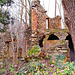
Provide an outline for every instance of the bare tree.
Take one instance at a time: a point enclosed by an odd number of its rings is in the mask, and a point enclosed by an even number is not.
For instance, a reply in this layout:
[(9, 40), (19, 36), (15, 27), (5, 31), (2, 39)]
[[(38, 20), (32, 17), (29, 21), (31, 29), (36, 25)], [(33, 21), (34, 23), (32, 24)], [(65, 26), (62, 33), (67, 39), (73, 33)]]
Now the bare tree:
[[(27, 28), (27, 0), (25, 0), (25, 31)], [(27, 53), (27, 39), (25, 37), (25, 53)]]
[(56, 14), (57, 6), (57, 0), (55, 0), (55, 16), (56, 18)]
[(11, 40), (12, 45), (13, 57), (13, 61), (12, 59), (13, 66), (15, 63), (15, 52), (14, 47), (14, 43), (13, 39), (14, 41), (13, 35), (12, 31), (13, 32), (12, 22), (11, 21), (11, 17), (10, 19), (10, 31), (11, 29), (10, 33), (11, 37), (12, 42)]
[(24, 0), (22, 0), (21, 3), (21, 16), (19, 29), (17, 41), (17, 49), (16, 60), (18, 65), (18, 56), (20, 44), (20, 39), (21, 33), (22, 21), (23, 14), (23, 10), (24, 6), (23, 8), (24, 2)]

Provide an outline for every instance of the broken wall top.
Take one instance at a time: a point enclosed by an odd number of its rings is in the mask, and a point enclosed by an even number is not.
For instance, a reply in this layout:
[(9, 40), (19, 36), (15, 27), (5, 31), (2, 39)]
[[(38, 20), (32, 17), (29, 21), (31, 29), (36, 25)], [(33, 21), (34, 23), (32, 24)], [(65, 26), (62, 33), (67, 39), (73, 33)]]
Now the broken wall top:
[(32, 15), (31, 19), (32, 25), (32, 30), (36, 30), (40, 32), (44, 32), (46, 29), (46, 21), (47, 17), (49, 20), (49, 26), (48, 24), (50, 30), (51, 29), (59, 29), (60, 28), (61, 30), (61, 18), (62, 17), (58, 16), (54, 18), (51, 18), (47, 16), (45, 9), (42, 7), (39, 0), (35, 0), (33, 1), (32, 2), (32, 11), (31, 15)]

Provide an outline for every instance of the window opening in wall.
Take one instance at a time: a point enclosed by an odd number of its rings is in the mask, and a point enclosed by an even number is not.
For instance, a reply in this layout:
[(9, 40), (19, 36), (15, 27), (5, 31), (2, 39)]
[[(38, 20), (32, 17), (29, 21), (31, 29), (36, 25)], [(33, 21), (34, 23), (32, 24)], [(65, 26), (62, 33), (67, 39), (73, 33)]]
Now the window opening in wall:
[(46, 18), (46, 29), (50, 28), (49, 27), (49, 18)]

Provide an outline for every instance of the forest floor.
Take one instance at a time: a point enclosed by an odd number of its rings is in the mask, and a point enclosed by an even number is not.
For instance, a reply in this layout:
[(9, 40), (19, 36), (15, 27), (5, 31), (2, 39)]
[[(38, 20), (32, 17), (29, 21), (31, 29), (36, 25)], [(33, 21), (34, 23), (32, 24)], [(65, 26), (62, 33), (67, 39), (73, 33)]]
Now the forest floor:
[(1, 74), (2, 75), (75, 75), (75, 62), (71, 62), (66, 60), (65, 58), (64, 60), (64, 56), (61, 56), (59, 55), (55, 57), (57, 58), (54, 63), (51, 58), (52, 57), (47, 56), (43, 58), (41, 57), (37, 58), (39, 57), (35, 58), (37, 57), (33, 57), (31, 60), (31, 58), (27, 58), (27, 60), (22, 58), (19, 58), (19, 62), (18, 63), (20, 64), (12, 66), (11, 62), (10, 64), (11, 60), (6, 62), (9, 63), (6, 67), (2, 68), (0, 72)]
[(0, 66), (1, 67), (0, 71), (0, 75), (75, 75), (75, 61), (72, 62), (67, 59), (67, 57), (61, 54), (57, 54), (55, 57), (56, 58), (52, 58), (54, 57), (53, 55), (49, 56), (50, 55), (45, 55), (44, 53), (40, 51), (38, 47), (37, 46), (28, 51), (27, 56), (28, 57), (20, 58), (19, 57), (18, 64), (19, 65), (12, 65), (12, 60), (14, 59), (7, 58), (3, 60), (3, 63), (0, 62), (1, 65), (2, 63), (2, 67)]

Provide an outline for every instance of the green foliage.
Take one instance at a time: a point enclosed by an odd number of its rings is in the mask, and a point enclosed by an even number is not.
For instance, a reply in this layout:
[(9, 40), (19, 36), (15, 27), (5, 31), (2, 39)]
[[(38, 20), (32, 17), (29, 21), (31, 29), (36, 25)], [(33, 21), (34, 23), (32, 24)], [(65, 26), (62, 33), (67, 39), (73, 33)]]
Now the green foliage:
[(56, 61), (55, 65), (58, 67), (62, 68), (63, 67), (62, 64), (64, 62), (65, 56), (60, 54), (58, 55), (56, 55), (57, 60), (56, 58), (55, 62)]
[(45, 57), (47, 59), (49, 59), (51, 57), (51, 55), (50, 57), (47, 53)]
[(35, 45), (37, 46), (35, 46), (30, 50), (28, 50), (27, 54), (29, 57), (34, 56), (36, 56), (40, 53), (39, 46)]
[(34, 75), (48, 75), (48, 71), (46, 71), (43, 65), (39, 62), (30, 62), (18, 72), (17, 75), (23, 75), (21, 74), (25, 75), (29, 75), (27, 74), (32, 73)]
[(2, 6), (8, 1), (5, 0), (0, 0), (0, 5)]
[(65, 56), (60, 54), (58, 55), (56, 55), (57, 60), (64, 60), (65, 58)]
[[(74, 75), (75, 71), (75, 61), (73, 62), (68, 62), (68, 61), (65, 63), (64, 64), (65, 56), (60, 54), (58, 55), (56, 55), (56, 59), (54, 60), (57, 62), (53, 63), (52, 62), (53, 58), (52, 60), (53, 55), (50, 56), (50, 60), (48, 59), (47, 58), (48, 62), (47, 62), (45, 57), (45, 60), (40, 60), (35, 58), (35, 60), (33, 59), (29, 62), (27, 64), (27, 62), (22, 65), (23, 66), (18, 66), (19, 71), (18, 69), (17, 72), (15, 68), (16, 68), (15, 64), (12, 68), (12, 64), (10, 63), (7, 70), (9, 72), (14, 74), (13, 75), (16, 75)], [(5, 74), (3, 73), (6, 72), (6, 68), (4, 68), (3, 70), (2, 68), (2, 72), (1, 75)], [(36, 47), (32, 47), (35, 49), (40, 48), (38, 46), (34, 46)], [(33, 52), (35, 51), (31, 50), (32, 53), (35, 53)], [(48, 63), (43, 63), (43, 61), (46, 62)], [(18, 64), (21, 64), (22, 60), (21, 62)], [(11, 75), (12, 75), (13, 74), (10, 74)], [(48, 64), (49, 63), (51, 64)]]
[(75, 71), (75, 62), (68, 62), (68, 60), (65, 64), (64, 62), (65, 56), (60, 54), (55, 57), (57, 57), (55, 65), (55, 69), (56, 69), (54, 73), (56, 72), (57, 74), (55, 75), (73, 75), (73, 74)]
[(5, 68), (2, 69), (2, 74), (4, 74), (5, 70)]
[[(10, 15), (8, 11), (2, 11), (4, 12), (0, 12), (0, 23), (1, 23), (5, 26), (9, 24), (10, 24)], [(6, 28), (7, 27), (3, 27), (2, 30), (0, 27), (0, 32), (5, 32)], [(14, 18), (11, 18), (11, 23), (14, 24)]]
[(9, 12), (5, 11), (4, 12), (0, 12), (0, 22), (5, 25), (9, 24), (10, 23), (9, 19), (10, 21), (9, 15), (10, 17)]
[(0, 28), (0, 32), (5, 32), (5, 30)]
[[(10, 16), (9, 12), (4, 10), (1, 9), (3, 8), (0, 8), (0, 24), (1, 22), (4, 26), (4, 28), (2, 29), (0, 29), (0, 32), (2, 32), (6, 31), (6, 29), (5, 25), (7, 25), (11, 22), (9, 20), (11, 19), (9, 18)], [(4, 5), (9, 6), (12, 4), (10, 3), (14, 3), (13, 0), (0, 0), (0, 5), (1, 7), (4, 6)]]
[(10, 68), (9, 67), (9, 71), (13, 72), (14, 71), (14, 67)]
[[(38, 61), (39, 59), (37, 61), (33, 61), (33, 60), (26, 65), (24, 66), (26, 67), (21, 68), (21, 70), (16, 74), (19, 75), (26, 75), (30, 74), (35, 75), (48, 75), (49, 71), (51, 75), (74, 75), (75, 71), (75, 62), (68, 62), (68, 61), (65, 63), (64, 64), (65, 56), (60, 54), (58, 55), (56, 55), (56, 60), (55, 61), (57, 62), (53, 63), (52, 62), (53, 58), (52, 60), (52, 55), (49, 57), (47, 57), (51, 59), (49, 61), (50, 65), (54, 65), (55, 66), (51, 66), (48, 70), (47, 67), (48, 67), (45, 63), (44, 65)], [(31, 52), (33, 53), (34, 52), (32, 48)], [(36, 47), (36, 46), (35, 45), (35, 47)], [(46, 59), (46, 58), (45, 57), (45, 59)], [(41, 60), (40, 59), (40, 61), (41, 61)]]
[(10, 17), (9, 12), (3, 11), (4, 12), (0, 12), (0, 24), (1, 22), (4, 26), (2, 30), (0, 27), (0, 32), (5, 32), (6, 31), (6, 27), (4, 27), (10, 23), (10, 20), (9, 15)]
[(13, 73), (15, 70), (15, 64), (12, 68), (12, 66), (11, 62), (8, 66), (8, 68), (3, 68), (1, 71), (1, 75), (6, 75), (4, 74), (6, 71), (11, 72)]
[(13, 0), (0, 0), (0, 5), (3, 6), (8, 3), (10, 7), (11, 3), (14, 3)]
[(75, 71), (75, 67), (74, 63), (68, 62), (64, 64), (63, 67), (64, 68), (62, 73), (62, 70), (60, 70), (58, 74), (63, 75), (73, 75), (73, 74)]
[(49, 61), (50, 66), (51, 64), (55, 64), (52, 62), (52, 56), (51, 54)]

